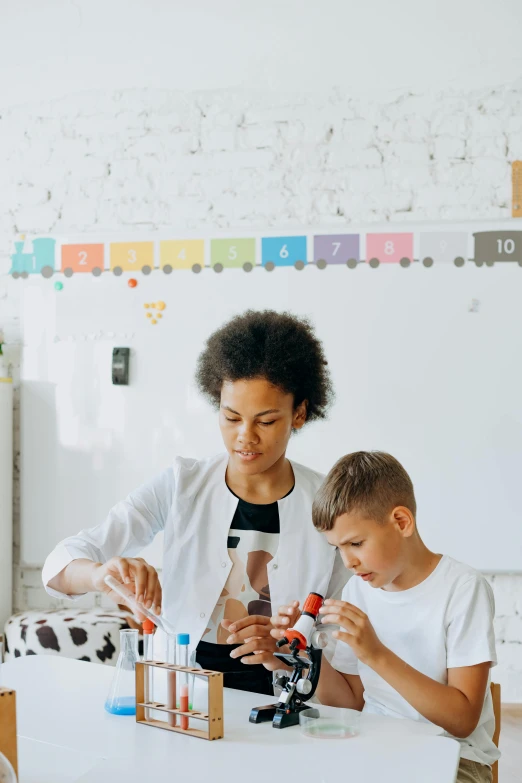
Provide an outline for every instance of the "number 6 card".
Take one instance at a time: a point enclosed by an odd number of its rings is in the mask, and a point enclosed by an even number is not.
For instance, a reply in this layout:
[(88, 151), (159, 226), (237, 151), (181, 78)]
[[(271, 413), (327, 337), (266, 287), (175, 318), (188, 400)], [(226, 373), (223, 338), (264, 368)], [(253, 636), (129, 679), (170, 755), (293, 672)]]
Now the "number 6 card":
[(292, 236), (290, 237), (266, 237), (262, 239), (262, 262), (263, 266), (270, 264), (277, 266), (293, 266), (297, 264), (304, 265), (307, 263), (307, 240), (306, 236)]

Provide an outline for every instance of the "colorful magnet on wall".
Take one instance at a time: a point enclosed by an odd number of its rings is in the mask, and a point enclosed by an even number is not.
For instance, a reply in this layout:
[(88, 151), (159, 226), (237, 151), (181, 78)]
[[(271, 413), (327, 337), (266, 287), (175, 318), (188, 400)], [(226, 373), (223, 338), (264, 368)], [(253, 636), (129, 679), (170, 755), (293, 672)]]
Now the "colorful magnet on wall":
[(215, 272), (220, 272), (225, 268), (240, 268), (247, 264), (256, 264), (256, 246), (254, 238), (241, 238), (239, 239), (212, 239), (210, 245), (211, 251), (211, 265)]
[(358, 234), (346, 234), (344, 235), (320, 235), (314, 236), (314, 260), (318, 266), (322, 267), (321, 260), (327, 264), (347, 264), (351, 267), (355, 267), (360, 259), (360, 239)]
[(61, 269), (66, 277), (70, 277), (75, 273), (92, 273), (95, 269), (103, 271), (104, 267), (104, 244), (72, 244), (70, 245), (62, 245), (61, 252)]
[(138, 284), (136, 279), (132, 278), (131, 277), (128, 281), (128, 286), (131, 288), (135, 288), (137, 285)]
[(282, 266), (294, 266), (298, 269), (303, 269), (307, 262), (307, 240), (306, 236), (295, 236), (291, 237), (266, 237), (262, 238), (262, 265), (265, 266), (272, 263), (275, 267)]
[(166, 307), (166, 306), (165, 302), (162, 301), (158, 301), (155, 305), (156, 309), (161, 311), (165, 309)]
[(409, 266), (413, 259), (413, 233), (371, 233), (366, 235), (366, 259), (370, 266), (375, 267), (382, 263), (398, 263), (402, 266)]
[(63, 283), (60, 281), (56, 281), (54, 284), (54, 289), (57, 291), (61, 291), (63, 288)]

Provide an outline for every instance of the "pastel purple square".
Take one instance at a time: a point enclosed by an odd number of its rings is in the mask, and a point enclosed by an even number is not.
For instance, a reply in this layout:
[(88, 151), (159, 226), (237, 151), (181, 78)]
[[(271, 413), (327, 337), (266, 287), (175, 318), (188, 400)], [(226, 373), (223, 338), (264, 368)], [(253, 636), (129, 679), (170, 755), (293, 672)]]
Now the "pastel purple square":
[(328, 264), (345, 264), (352, 259), (359, 261), (360, 257), (359, 246), (360, 248), (360, 239), (358, 234), (342, 234), (340, 235), (322, 235), (314, 236), (314, 261), (317, 262), (323, 259)]

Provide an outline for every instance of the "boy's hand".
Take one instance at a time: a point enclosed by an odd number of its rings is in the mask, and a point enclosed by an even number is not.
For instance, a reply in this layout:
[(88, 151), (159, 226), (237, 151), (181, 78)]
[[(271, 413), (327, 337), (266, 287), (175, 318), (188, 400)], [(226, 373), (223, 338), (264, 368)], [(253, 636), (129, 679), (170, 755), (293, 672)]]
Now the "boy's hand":
[(343, 601), (331, 599), (327, 599), (320, 611), (323, 616), (323, 622), (338, 624), (342, 630), (333, 632), (334, 637), (348, 644), (360, 660), (370, 666), (374, 663), (386, 649), (377, 636), (366, 614), (353, 605)]
[(271, 634), (274, 639), (278, 640), (284, 637), (286, 630), (293, 627), (299, 618), (301, 614), (298, 601), (294, 601), (289, 605), (281, 606), (278, 611), (278, 613), (271, 618), (271, 623), (273, 627)]

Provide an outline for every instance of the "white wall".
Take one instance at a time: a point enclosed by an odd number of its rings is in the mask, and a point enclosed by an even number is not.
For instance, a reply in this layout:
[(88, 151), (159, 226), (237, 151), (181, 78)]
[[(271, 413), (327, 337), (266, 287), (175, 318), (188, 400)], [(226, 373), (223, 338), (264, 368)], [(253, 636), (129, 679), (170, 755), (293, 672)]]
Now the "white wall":
[(352, 94), (367, 95), (369, 91), (455, 89), (509, 84), (522, 77), (522, 50), (519, 42), (522, 13), (519, 0), (480, 2), (473, 0), (440, 0), (436, 3), (420, 3), (416, 0), (374, 0), (366, 3), (359, 0), (265, 0), (261, 4), (252, 0), (103, 0), (0, 0), (0, 54), (3, 76), (7, 67), (10, 74), (0, 86), (0, 106), (56, 98), (74, 91), (95, 89), (158, 88), (185, 90), (210, 90), (226, 88), (313, 90), (323, 92), (327, 86), (338, 85)]
[[(509, 217), (511, 160), (522, 157), (522, 51), (519, 41), (522, 7), (518, 1), (487, 4), (445, 2), (430, 10), (404, 0), (394, 4), (308, 3), (268, 2), (254, 12), (245, 2), (193, 3), (125, 2), (3, 2), (0, 29), (0, 73), (7, 76), (0, 85), (0, 191), (0, 272), (9, 269), (8, 250), (16, 231), (92, 233), (167, 228), (257, 227), (295, 225), (343, 228), (351, 222), (492, 219)], [(497, 599), (497, 637), (500, 666), (494, 677), (503, 683), (505, 700), (522, 700), (522, 576), (490, 575)], [(20, 564), (18, 458), (15, 454), (15, 608), (53, 606), (41, 589), (39, 573)], [(4, 328), (15, 381), (18, 377), (19, 313), (17, 299), (22, 283), (0, 277), (0, 326)], [(210, 19), (208, 8), (220, 8)]]

